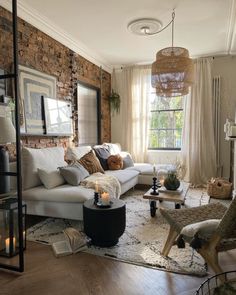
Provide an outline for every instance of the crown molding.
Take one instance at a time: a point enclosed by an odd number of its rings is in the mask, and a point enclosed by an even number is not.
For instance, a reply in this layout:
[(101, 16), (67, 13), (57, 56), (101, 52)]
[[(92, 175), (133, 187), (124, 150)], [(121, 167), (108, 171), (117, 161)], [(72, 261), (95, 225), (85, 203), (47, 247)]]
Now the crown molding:
[[(56, 25), (47, 18), (43, 16), (33, 9), (21, 1), (18, 0), (17, 8), (18, 12), (18, 16), (35, 27), (48, 35), (54, 39), (93, 63), (110, 73), (112, 72), (112, 66), (103, 58), (91, 50), (86, 45), (79, 41), (74, 38), (69, 34)], [(0, 5), (6, 9), (12, 11), (12, 0), (0, 0)]]

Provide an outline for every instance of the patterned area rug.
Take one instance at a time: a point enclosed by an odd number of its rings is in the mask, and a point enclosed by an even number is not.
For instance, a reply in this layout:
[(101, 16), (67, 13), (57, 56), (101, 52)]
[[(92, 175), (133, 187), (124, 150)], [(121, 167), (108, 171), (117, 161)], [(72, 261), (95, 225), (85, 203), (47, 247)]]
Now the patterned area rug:
[[(127, 219), (125, 232), (119, 240), (118, 245), (108, 248), (101, 248), (93, 246), (84, 251), (91, 254), (107, 257), (134, 264), (163, 270), (177, 273), (201, 276), (206, 275), (203, 259), (187, 245), (185, 249), (179, 249), (174, 245), (171, 250), (168, 258), (164, 258), (160, 253), (167, 237), (169, 226), (157, 209), (157, 213), (154, 218), (150, 217), (149, 201), (143, 199), (144, 190), (131, 190), (121, 197), (126, 204), (126, 213)], [(62, 230), (71, 226), (83, 232), (83, 223), (79, 221), (64, 219), (49, 218), (27, 230), (27, 240), (44, 243), (49, 245), (56, 241), (64, 240)], [(186, 207), (193, 207), (209, 203), (209, 198), (204, 190), (200, 189), (189, 189), (186, 200)], [(175, 204), (168, 202), (162, 202), (161, 206), (173, 208)]]

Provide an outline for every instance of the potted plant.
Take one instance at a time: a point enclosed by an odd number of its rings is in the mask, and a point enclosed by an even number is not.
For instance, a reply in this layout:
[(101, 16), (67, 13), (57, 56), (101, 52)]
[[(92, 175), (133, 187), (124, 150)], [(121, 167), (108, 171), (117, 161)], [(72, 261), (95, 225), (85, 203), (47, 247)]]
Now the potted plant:
[(115, 114), (118, 114), (120, 111), (120, 95), (112, 89), (112, 91), (109, 97), (110, 105), (113, 116)]
[(179, 179), (178, 179), (175, 171), (169, 171), (167, 176), (164, 181), (164, 185), (167, 190), (177, 190), (179, 188), (180, 184), (180, 183)]

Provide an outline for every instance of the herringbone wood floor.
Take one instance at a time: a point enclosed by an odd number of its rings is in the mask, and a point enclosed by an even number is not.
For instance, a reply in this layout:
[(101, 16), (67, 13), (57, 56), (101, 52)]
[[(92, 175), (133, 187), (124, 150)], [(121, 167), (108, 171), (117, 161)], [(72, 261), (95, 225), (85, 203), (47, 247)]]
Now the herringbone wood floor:
[[(41, 245), (36, 243), (28, 242), (28, 247), (25, 253), (25, 272), (21, 275), (0, 270), (0, 295), (26, 295), (30, 294), (39, 295), (85, 295), (89, 294), (104, 295), (141, 295), (145, 294), (170, 295), (188, 295), (195, 294), (196, 289), (205, 278), (199, 278), (164, 272), (120, 262), (83, 253), (60, 258), (55, 258), (50, 246)], [(220, 260), (225, 270), (231, 270), (236, 269), (236, 251), (229, 251), (228, 253), (220, 254)]]

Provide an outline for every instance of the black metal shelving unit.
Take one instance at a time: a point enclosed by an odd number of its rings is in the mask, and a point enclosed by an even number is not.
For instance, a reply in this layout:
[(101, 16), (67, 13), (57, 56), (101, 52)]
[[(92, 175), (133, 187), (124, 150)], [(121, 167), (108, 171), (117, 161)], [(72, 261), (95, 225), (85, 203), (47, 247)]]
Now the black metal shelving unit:
[(21, 159), (20, 136), (20, 130), (19, 101), (19, 97), (18, 74), (18, 39), (17, 16), (17, 0), (12, 0), (12, 25), (13, 31), (12, 29), (13, 35), (13, 67), (12, 72), (8, 74), (0, 75), (0, 79), (12, 79), (13, 86), (14, 90), (15, 110), (15, 118), (16, 140), (16, 150), (17, 160), (16, 158), (17, 167), (16, 172), (1, 172), (2, 175), (12, 176), (17, 178), (17, 193), (18, 215), (18, 226), (19, 244), (18, 265), (12, 265), (0, 263), (0, 268), (6, 269), (14, 271), (23, 272), (24, 270), (24, 256), (23, 233), (23, 223), (22, 200), (22, 192), (21, 169)]

